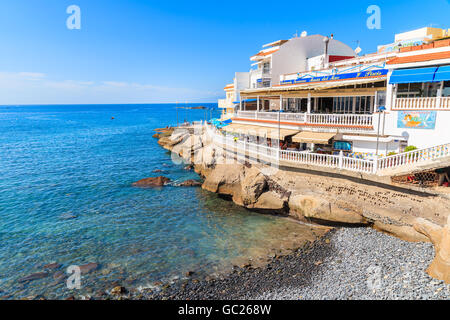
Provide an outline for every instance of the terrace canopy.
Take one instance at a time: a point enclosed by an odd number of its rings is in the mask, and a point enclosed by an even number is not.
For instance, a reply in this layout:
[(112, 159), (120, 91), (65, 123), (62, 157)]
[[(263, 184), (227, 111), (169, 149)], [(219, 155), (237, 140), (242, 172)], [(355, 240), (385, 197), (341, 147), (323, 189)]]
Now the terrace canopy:
[(394, 70), (390, 78), (389, 84), (406, 83), (429, 82), (433, 82), (435, 73), (438, 67), (427, 67), (425, 68), (420, 68), (400, 69)]
[(314, 132), (303, 131), (299, 133), (292, 137), (292, 141), (294, 142), (305, 143), (326, 144), (328, 144), (329, 140), (334, 137), (336, 133)]
[(450, 80), (450, 66), (440, 66), (436, 72), (435, 75), (434, 81), (445, 81)]
[(286, 129), (280, 129), (272, 127), (265, 127), (253, 125), (232, 124), (222, 129), (228, 132), (232, 132), (247, 135), (262, 137), (273, 139), (278, 139), (278, 136), (280, 136), (280, 139), (283, 140), (288, 136), (294, 135), (298, 133), (298, 130)]

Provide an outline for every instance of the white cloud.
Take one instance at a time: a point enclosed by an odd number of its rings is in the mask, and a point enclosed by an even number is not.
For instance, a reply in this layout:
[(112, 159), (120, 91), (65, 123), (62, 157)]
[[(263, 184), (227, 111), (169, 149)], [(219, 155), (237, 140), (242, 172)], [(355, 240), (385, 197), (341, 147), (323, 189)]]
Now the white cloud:
[(27, 72), (19, 72), (15, 73), (7, 72), (0, 72), (0, 104), (6, 105), (27, 104), (53, 104), (112, 103), (149, 103), (182, 101), (199, 102), (214, 102), (222, 95), (222, 91), (216, 91), (198, 90), (190, 88), (184, 88), (170, 87), (130, 82), (116, 81), (104, 81), (100, 82), (72, 80), (55, 80), (43, 73)]
[(18, 75), (17, 76), (24, 79), (29, 80), (35, 81), (36, 80), (40, 80), (44, 78), (45, 78), (46, 75), (42, 73), (26, 72), (20, 72), (16, 74)]

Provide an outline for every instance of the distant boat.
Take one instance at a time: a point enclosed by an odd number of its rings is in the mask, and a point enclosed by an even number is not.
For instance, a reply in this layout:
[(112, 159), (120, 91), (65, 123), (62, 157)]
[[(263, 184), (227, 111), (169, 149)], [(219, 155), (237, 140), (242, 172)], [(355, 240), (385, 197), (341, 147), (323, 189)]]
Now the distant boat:
[(195, 107), (188, 107), (191, 109), (208, 109), (204, 106), (197, 106)]

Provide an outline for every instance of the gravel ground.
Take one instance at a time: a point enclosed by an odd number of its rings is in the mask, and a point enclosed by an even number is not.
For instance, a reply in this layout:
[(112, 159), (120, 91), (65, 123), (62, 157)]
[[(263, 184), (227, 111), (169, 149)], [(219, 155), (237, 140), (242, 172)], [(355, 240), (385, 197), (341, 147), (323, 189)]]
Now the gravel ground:
[(193, 275), (186, 279), (164, 285), (158, 288), (131, 293), (124, 298), (131, 299), (213, 299), (221, 300), (230, 299), (315, 299), (433, 299), (448, 300), (450, 296), (450, 286), (441, 281), (432, 278), (424, 271), (433, 259), (434, 249), (431, 243), (410, 243), (368, 228), (360, 228), (341, 228), (333, 230), (323, 237), (286, 256), (276, 256), (264, 267), (236, 267), (232, 273), (215, 278)]
[(251, 297), (257, 299), (443, 299), (448, 300), (450, 296), (450, 286), (441, 281), (432, 278), (424, 271), (435, 256), (432, 244), (428, 243), (412, 243), (381, 233), (369, 228), (343, 228), (336, 231), (330, 238), (330, 244), (333, 248), (333, 254), (329, 255), (319, 262), (316, 272), (311, 273), (308, 285), (297, 285), (285, 286)]

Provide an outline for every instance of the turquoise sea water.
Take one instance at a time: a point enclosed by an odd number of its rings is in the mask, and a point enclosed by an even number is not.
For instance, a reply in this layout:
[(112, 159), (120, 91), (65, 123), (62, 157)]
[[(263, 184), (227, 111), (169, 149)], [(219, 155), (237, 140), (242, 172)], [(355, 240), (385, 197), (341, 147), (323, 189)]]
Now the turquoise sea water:
[[(94, 262), (99, 264), (98, 270), (83, 277), (81, 293), (91, 294), (118, 283), (128, 286), (145, 286), (155, 282), (181, 276), (188, 270), (212, 272), (230, 264), (233, 259), (248, 256), (270, 245), (271, 241), (280, 238), (280, 230), (291, 232), (292, 222), (270, 216), (252, 213), (199, 188), (187, 188), (171, 186), (153, 189), (132, 188), (132, 182), (151, 176), (164, 175), (176, 181), (199, 178), (194, 172), (183, 170), (184, 165), (173, 163), (169, 153), (157, 145), (156, 139), (152, 138), (154, 128), (176, 123), (176, 105), (94, 105), (72, 106), (0, 106), (0, 296), (16, 298), (39, 294), (51, 298), (62, 298), (73, 293), (63, 282), (54, 281), (52, 270), (47, 277), (26, 283), (17, 282), (20, 278), (43, 270), (43, 265), (54, 262), (61, 264), (61, 272), (69, 266)], [(179, 113), (179, 120), (200, 120), (205, 118), (205, 110), (190, 110), (187, 116), (184, 110)], [(163, 173), (152, 173), (159, 168)]]

